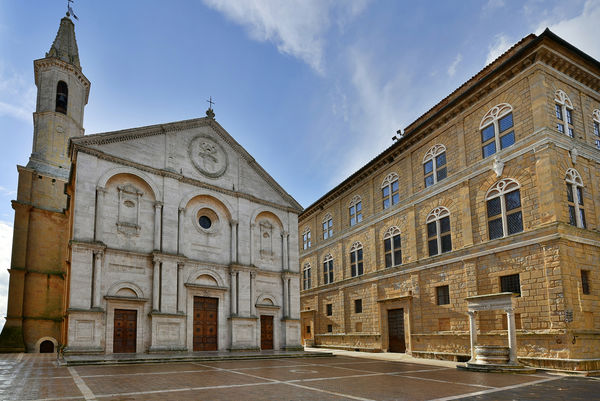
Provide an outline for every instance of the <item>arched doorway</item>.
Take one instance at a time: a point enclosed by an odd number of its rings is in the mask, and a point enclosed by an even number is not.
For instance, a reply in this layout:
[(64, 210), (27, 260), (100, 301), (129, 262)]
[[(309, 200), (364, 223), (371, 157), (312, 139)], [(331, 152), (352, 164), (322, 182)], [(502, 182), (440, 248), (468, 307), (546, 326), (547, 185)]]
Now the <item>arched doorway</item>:
[(53, 342), (49, 340), (46, 340), (40, 343), (40, 353), (54, 353), (55, 351), (54, 343)]

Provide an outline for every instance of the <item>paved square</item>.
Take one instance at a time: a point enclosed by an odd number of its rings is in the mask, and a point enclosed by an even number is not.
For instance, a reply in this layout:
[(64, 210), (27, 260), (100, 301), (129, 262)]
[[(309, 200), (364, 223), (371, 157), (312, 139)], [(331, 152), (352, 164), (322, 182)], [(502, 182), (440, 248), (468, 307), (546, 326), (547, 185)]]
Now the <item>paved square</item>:
[(526, 375), (501, 374), (460, 371), (452, 367), (429, 364), (347, 357), (347, 356), (308, 358), (237, 360), (132, 365), (59, 367), (53, 355), (19, 354), (0, 354), (0, 400), (199, 400), (439, 400), (467, 399), (472, 400), (590, 400), (596, 398), (600, 390), (600, 381), (596, 378), (566, 377), (541, 373)]

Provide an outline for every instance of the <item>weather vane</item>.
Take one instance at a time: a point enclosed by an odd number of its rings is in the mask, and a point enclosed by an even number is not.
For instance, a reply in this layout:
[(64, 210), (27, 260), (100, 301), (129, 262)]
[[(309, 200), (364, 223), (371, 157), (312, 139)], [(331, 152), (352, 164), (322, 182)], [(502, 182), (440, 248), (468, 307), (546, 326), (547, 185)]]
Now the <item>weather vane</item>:
[(206, 112), (207, 117), (214, 119), (215, 115), (215, 114), (212, 108), (213, 104), (215, 104), (216, 103), (212, 100), (212, 96), (211, 95), (207, 101), (209, 104), (209, 108)]
[(71, 3), (74, 3), (74, 0), (67, 0), (67, 16), (71, 16), (72, 15), (77, 21), (78, 19), (78, 18), (75, 14), (71, 6)]

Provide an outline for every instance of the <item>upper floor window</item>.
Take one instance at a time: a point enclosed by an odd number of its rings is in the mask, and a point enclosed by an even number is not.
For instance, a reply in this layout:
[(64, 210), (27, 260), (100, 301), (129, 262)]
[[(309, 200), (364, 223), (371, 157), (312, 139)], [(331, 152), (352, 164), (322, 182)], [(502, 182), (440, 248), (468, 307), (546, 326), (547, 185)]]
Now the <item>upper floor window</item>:
[(67, 84), (63, 81), (59, 81), (57, 85), (55, 111), (63, 114), (67, 114), (68, 96), (68, 88)]
[[(596, 109), (592, 112), (593, 118), (593, 131), (595, 136), (600, 137), (600, 110)], [(595, 139), (595, 143), (597, 148), (600, 149), (600, 139)]]
[(350, 222), (350, 226), (352, 226), (362, 221), (362, 202), (360, 196), (356, 195), (358, 196), (353, 197), (352, 201), (350, 203), (349, 208)]
[(386, 269), (388, 267), (399, 265), (402, 263), (401, 249), (401, 242), (400, 231), (397, 227), (393, 226), (388, 229), (384, 235), (384, 243), (385, 265)]
[(425, 187), (428, 187), (447, 177), (446, 158), (446, 149), (444, 145), (438, 144), (428, 150), (425, 155), (423, 160), (424, 176)]
[(573, 120), (573, 106), (571, 101), (568, 96), (565, 92), (561, 90), (557, 90), (555, 93), (555, 113), (558, 120), (557, 124), (557, 128), (559, 132), (566, 134), (572, 138), (574, 138)]
[(521, 294), (520, 283), (520, 279), (519, 274), (511, 274), (513, 275), (500, 276), (500, 288), (501, 292), (509, 292), (516, 293), (519, 297)]
[(364, 270), (363, 269), (363, 248), (361, 242), (356, 242), (352, 246), (350, 252), (351, 277), (355, 277), (363, 274)]
[(582, 293), (588, 295), (591, 293), (590, 290), (590, 271), (588, 270), (581, 270), (581, 275)]
[(307, 226), (304, 231), (302, 236), (303, 240), (303, 249), (305, 250), (311, 247), (311, 232), (309, 228)]
[(304, 265), (303, 270), (303, 290), (307, 290), (311, 288), (311, 267), (309, 263), (308, 263)]
[(386, 209), (393, 205), (397, 204), (399, 201), (399, 194), (398, 175), (395, 173), (390, 173), (383, 181), (382, 185), (382, 189), (383, 209)]
[(437, 303), (437, 305), (445, 305), (450, 304), (449, 286), (447, 285), (442, 285), (444, 286), (440, 286), (436, 287)]
[(427, 227), (429, 256), (432, 256), (442, 253), (451, 251), (452, 247), (451, 238), (451, 231), (450, 227), (449, 212), (445, 207), (437, 207), (430, 212), (426, 219)]
[(579, 173), (574, 168), (569, 168), (566, 173), (565, 182), (566, 180), (568, 206), (569, 212), (569, 220), (570, 224), (581, 228), (586, 228), (586, 226), (583, 193), (583, 182)]
[(512, 106), (506, 103), (502, 103), (493, 107), (483, 118), (480, 124), (482, 147), (482, 154), (484, 158), (494, 154), (498, 151), (514, 144), (515, 142), (515, 136), (513, 128), (513, 121)]
[(334, 279), (333, 264), (333, 257), (329, 253), (325, 258), (323, 264), (323, 284), (328, 284), (332, 283)]
[(512, 179), (504, 179), (499, 181), (490, 188), (486, 195), (489, 240), (503, 237), (523, 231), (522, 214), (520, 196), (520, 184), (516, 181)]
[(323, 239), (325, 240), (333, 236), (332, 219), (331, 214), (327, 213), (324, 218), (322, 223), (323, 231)]

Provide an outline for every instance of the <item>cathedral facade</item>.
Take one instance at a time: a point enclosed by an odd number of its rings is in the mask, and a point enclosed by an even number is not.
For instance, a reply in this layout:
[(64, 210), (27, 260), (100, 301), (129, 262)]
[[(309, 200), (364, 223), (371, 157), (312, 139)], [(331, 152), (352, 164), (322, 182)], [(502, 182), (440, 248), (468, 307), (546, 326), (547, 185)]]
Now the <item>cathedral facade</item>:
[[(303, 274), (301, 297), (302, 333), (304, 343), (352, 350), (403, 352), (419, 357), (467, 361), (476, 346), (504, 346), (511, 342), (506, 329), (515, 328), (517, 357), (522, 364), (556, 369), (598, 371), (600, 362), (600, 63), (547, 30), (538, 36), (530, 34), (399, 133), (400, 137), (387, 149), (310, 206), (299, 216), (300, 263)], [(504, 311), (470, 309), (472, 301), (513, 293), (512, 307)]]
[(38, 100), (34, 120), (34, 147), (28, 166), (19, 168), (18, 200), (13, 201), (15, 216), (13, 254), (11, 263), (7, 320), (0, 339), (0, 350), (37, 352), (64, 347), (64, 352), (104, 354), (134, 352), (293, 349), (300, 347), (297, 217), (302, 208), (216, 121), (211, 108), (204, 118), (83, 136), (83, 113), (91, 85), (81, 71), (72, 20), (64, 17), (56, 38), (46, 58), (34, 61)]

